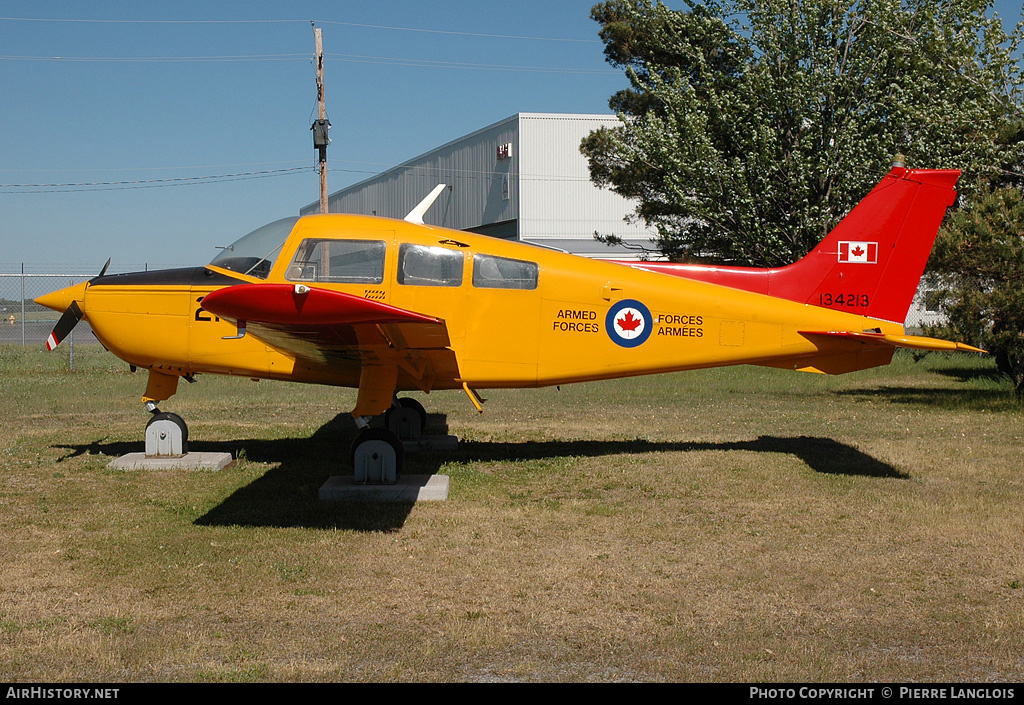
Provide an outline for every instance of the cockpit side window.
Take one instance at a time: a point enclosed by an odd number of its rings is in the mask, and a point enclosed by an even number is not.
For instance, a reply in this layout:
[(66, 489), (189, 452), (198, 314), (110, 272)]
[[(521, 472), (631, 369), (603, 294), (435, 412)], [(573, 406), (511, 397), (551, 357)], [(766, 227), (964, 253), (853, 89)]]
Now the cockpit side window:
[(397, 280), (399, 284), (408, 285), (456, 287), (462, 285), (463, 275), (464, 256), (462, 252), (444, 248), (415, 245), (406, 243), (400, 246)]
[(232, 271), (262, 279), (266, 279), (281, 248), (298, 220), (298, 217), (289, 217), (265, 225), (251, 232), (227, 247), (209, 263), (212, 265)]
[(378, 284), (383, 282), (386, 246), (384, 241), (331, 239), (305, 239), (299, 246), (294, 257), (285, 273), (285, 278), (290, 281), (309, 282)]
[(475, 254), (473, 262), (473, 286), (480, 288), (490, 288), (532, 290), (537, 289), (538, 277), (538, 265), (533, 262), (500, 257), (482, 254)]

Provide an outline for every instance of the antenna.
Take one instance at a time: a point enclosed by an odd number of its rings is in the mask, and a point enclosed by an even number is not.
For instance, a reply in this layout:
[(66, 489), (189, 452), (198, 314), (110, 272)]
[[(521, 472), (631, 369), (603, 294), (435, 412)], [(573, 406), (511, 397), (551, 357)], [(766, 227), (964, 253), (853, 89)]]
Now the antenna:
[(446, 186), (444, 183), (439, 184), (425, 197), (405, 216), (404, 220), (408, 222), (421, 225), (424, 224), (423, 216)]

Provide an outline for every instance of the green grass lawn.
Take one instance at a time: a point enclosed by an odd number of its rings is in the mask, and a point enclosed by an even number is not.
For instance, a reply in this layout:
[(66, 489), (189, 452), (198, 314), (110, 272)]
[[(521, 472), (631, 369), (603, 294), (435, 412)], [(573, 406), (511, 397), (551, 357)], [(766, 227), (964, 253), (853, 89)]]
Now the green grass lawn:
[(95, 346), (76, 346), (74, 371), (68, 371), (66, 353), (0, 346), (0, 671), (8, 681), (274, 681), (286, 680), (547, 681), (1020, 681), (1024, 676), (1024, 481), (1021, 462), (1024, 414), (990, 361), (972, 356), (898, 356), (889, 367), (834, 378), (745, 366), (536, 390), (491, 390), (481, 416), (460, 392), (416, 395), (429, 410), (428, 430), (459, 435), (459, 451), (407, 455), (407, 473), (445, 473), (452, 478), (448, 502), (390, 506), (317, 502), (317, 490), (329, 475), (350, 472), (342, 463), (355, 430), (347, 414), (355, 399), (351, 390), (203, 376), (161, 406), (187, 418), (192, 450), (229, 451), (239, 460), (223, 471), (108, 471), (111, 458), (142, 449), (146, 415), (139, 400), (147, 379)]

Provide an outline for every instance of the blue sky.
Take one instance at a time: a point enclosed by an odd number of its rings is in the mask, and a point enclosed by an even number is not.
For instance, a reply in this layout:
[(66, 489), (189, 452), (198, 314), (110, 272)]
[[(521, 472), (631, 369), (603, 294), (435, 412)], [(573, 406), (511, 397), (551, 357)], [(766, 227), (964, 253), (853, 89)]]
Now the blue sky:
[[(590, 0), (523, 0), (503, 4), (464, 0), (353, 2), (345, 0), (307, 6), (278, 2), (60, 2), (5, 0), (0, 5), (0, 249), (0, 271), (85, 271), (97, 271), (108, 256), (114, 259), (113, 271), (206, 263), (220, 246), (269, 221), (292, 214), (319, 196), (310, 128), (316, 106), (312, 19), (324, 32), (327, 113), (333, 123), (328, 183), (332, 192), (441, 144), (519, 112), (608, 113), (607, 97), (627, 84), (624, 77), (604, 62), (596, 24), (589, 19)], [(1003, 16), (1019, 17), (1020, 2), (1000, 0), (995, 4)], [(246, 175), (194, 185), (179, 180), (230, 174)], [(92, 188), (64, 184), (102, 183)]]

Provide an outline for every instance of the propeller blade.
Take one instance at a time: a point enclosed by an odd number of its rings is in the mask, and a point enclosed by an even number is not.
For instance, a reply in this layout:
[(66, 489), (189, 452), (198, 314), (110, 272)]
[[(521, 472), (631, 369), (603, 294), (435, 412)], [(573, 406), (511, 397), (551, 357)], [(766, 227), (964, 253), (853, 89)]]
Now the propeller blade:
[(48, 338), (46, 344), (48, 351), (53, 351), (71, 331), (83, 317), (83, 313), (76, 301), (72, 301), (59, 320)]
[(102, 277), (105, 273), (110, 265), (112, 260), (112, 258), (108, 258), (108, 259), (102, 268), (99, 274), (98, 273), (98, 277)]

